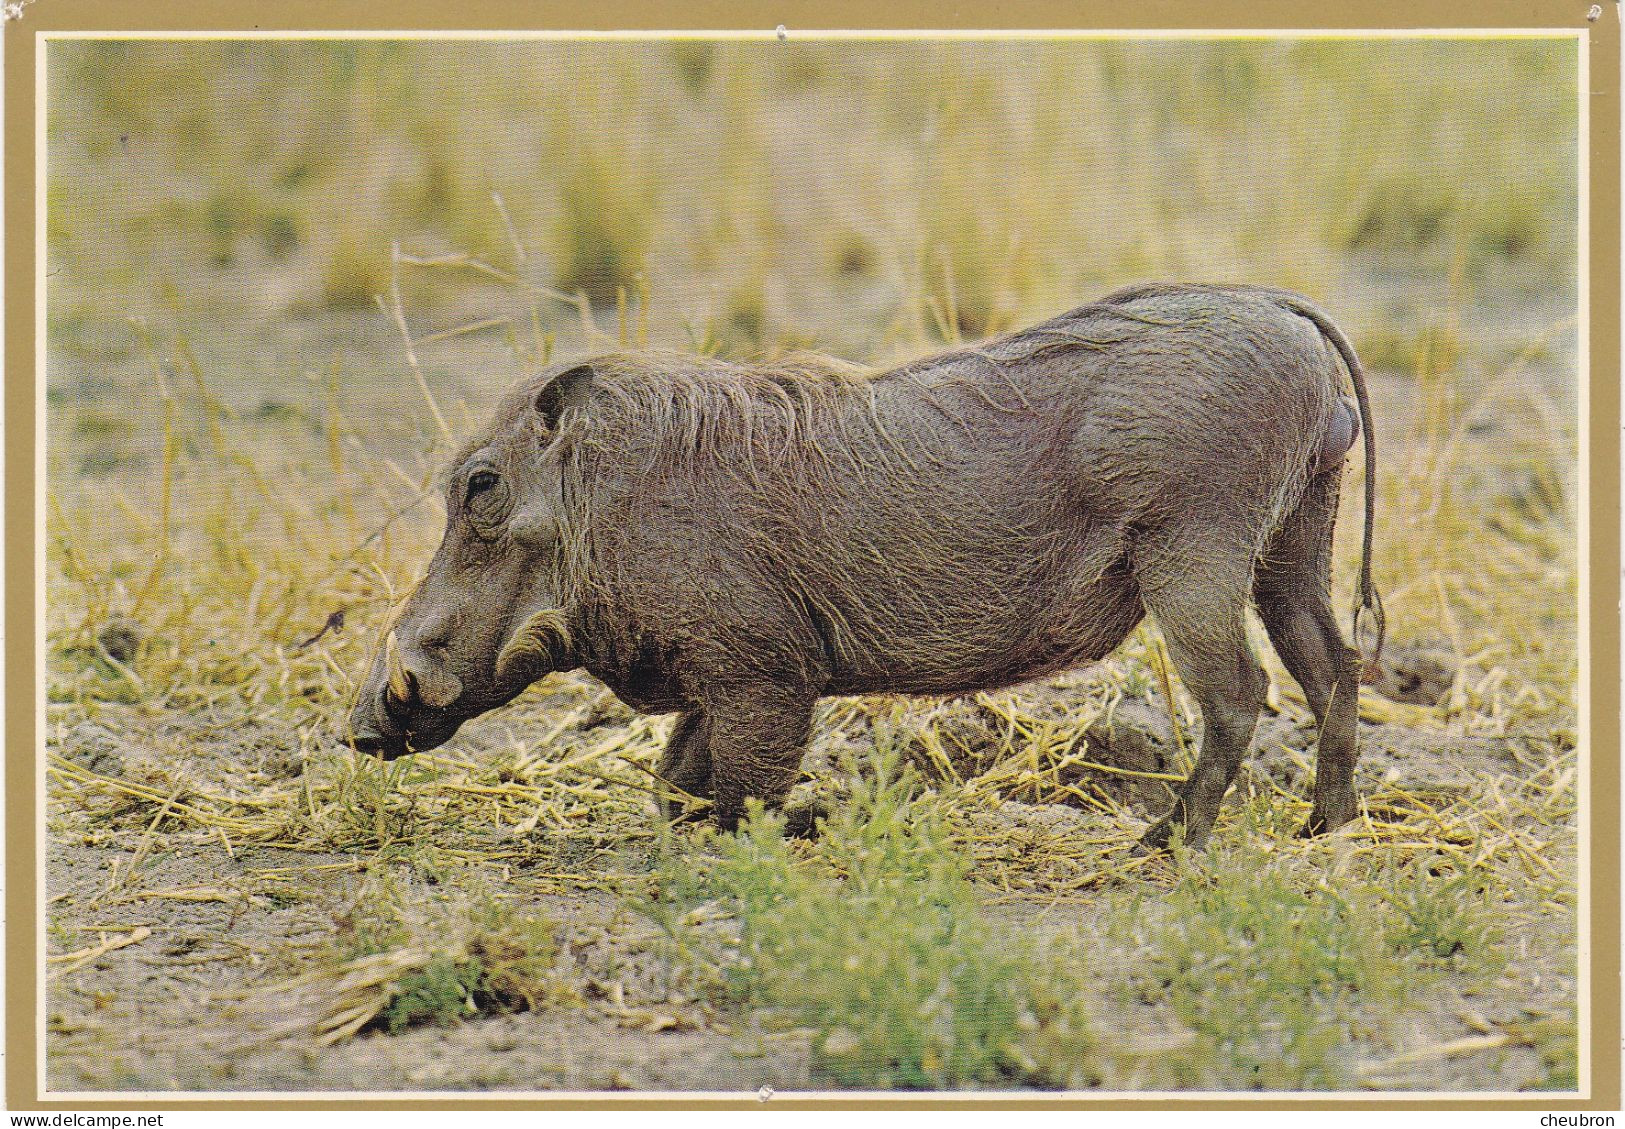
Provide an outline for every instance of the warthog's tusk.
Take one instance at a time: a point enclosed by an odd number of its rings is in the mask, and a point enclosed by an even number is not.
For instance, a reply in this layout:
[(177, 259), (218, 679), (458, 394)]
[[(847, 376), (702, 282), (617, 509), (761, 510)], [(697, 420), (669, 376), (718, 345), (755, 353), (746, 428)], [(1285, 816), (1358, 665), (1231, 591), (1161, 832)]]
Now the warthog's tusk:
[(387, 676), (387, 690), (390, 697), (398, 703), (406, 704), (410, 697), (411, 689), (406, 670), (401, 657), (396, 632), (391, 630), (386, 637), (385, 646), (385, 661)]

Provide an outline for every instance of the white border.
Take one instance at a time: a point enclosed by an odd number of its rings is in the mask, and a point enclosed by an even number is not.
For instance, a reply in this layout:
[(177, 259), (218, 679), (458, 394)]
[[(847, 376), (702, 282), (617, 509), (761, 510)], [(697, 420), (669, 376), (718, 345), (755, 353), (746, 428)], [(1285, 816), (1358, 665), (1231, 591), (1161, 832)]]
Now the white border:
[(1576, 562), (1579, 577), (1578, 596), (1577, 724), (1579, 736), (1576, 761), (1579, 770), (1577, 839), (1578, 844), (1576, 965), (1578, 1048), (1576, 1068), (1584, 1096), (1591, 1094), (1591, 986), (1593, 982), (1591, 943), (1591, 780), (1596, 749), (1592, 740), (1590, 692), (1591, 661), (1590, 600), (1590, 374), (1590, 145), (1589, 31), (1582, 30), (1578, 43), (1578, 143), (1577, 202), (1578, 336), (1576, 364), (1579, 462), (1577, 466), (1578, 498)]

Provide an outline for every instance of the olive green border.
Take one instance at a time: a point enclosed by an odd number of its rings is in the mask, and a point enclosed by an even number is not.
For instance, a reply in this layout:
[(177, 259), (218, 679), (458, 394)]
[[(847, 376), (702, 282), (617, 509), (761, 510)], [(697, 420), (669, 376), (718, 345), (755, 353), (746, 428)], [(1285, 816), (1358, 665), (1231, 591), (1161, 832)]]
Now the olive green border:
[(1033, 1095), (942, 1096), (854, 1095), (772, 1100), (774, 1108), (879, 1109), (1290, 1109), (1617, 1110), (1621, 1108), (1619, 827), (1620, 797), (1620, 555), (1620, 7), (1605, 0), (1595, 22), (1581, 0), (1320, 0), (1168, 0), (1115, 4), (1107, 0), (995, 0), (940, 6), (925, 0), (701, 0), (678, 6), (623, 0), (537, 4), (536, 0), (401, 0), (386, 6), (343, 0), (190, 0), (28, 0), (23, 15), (5, 24), (5, 511), (6, 955), (5, 1094), (7, 1109), (139, 1110), (294, 1109), (466, 1109), (761, 1108), (754, 1098), (611, 1096), (555, 1100), (483, 1095), (422, 1100), (386, 1098), (349, 1099), (73, 1100), (42, 1098), (38, 1090), (36, 877), (37, 787), (35, 505), (35, 58), (41, 32), (456, 30), (580, 30), (909, 29), (1203, 30), (1584, 29), (1589, 32), (1590, 566), (1589, 748), (1591, 1005), (1589, 1098), (1471, 1099), (1414, 1095), (1339, 1100), (1168, 1096), (1046, 1099)]

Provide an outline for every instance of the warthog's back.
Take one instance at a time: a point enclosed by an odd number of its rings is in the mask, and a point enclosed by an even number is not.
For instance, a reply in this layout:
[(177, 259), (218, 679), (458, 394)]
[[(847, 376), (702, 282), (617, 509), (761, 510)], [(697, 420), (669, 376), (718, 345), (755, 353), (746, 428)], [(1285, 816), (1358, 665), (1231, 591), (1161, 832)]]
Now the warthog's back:
[[(1132, 613), (1133, 580), (1122, 566), (1135, 536), (1200, 508), (1258, 545), (1301, 491), (1335, 392), (1332, 364), (1314, 327), (1265, 296), (1225, 290), (1181, 289), (1123, 301), (1098, 303), (977, 348), (957, 350), (866, 379), (842, 373), (780, 382), (786, 395), (715, 391), (661, 425), (684, 438), (667, 456), (620, 478), (602, 461), (592, 475), (598, 538), (615, 538), (616, 602), (650, 600), (636, 615), (672, 616), (673, 577), (692, 578), (694, 630), (711, 630), (790, 663), (813, 635), (832, 672), (831, 693), (883, 689), (932, 693), (1021, 680), (1100, 657), (1120, 639), (1116, 621)], [(762, 606), (783, 599), (789, 613)]]

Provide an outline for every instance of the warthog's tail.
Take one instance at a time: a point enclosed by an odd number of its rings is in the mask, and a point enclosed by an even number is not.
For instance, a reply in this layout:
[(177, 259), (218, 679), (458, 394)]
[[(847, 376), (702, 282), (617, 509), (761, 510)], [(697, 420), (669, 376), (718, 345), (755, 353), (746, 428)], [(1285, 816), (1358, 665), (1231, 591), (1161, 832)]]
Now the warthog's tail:
[(1364, 371), (1351, 343), (1329, 317), (1306, 299), (1290, 291), (1259, 288), (1270, 295), (1283, 307), (1311, 322), (1342, 357), (1355, 390), (1364, 437), (1365, 473), (1364, 495), (1365, 509), (1359, 587), (1351, 627), (1356, 645), (1360, 645), (1363, 624), (1368, 616), (1373, 639), (1362, 678), (1369, 683), (1380, 677), (1380, 658), (1386, 630), (1385, 614), (1380, 596), (1372, 579), (1371, 564), (1374, 529), (1376, 484), (1376, 447)]

